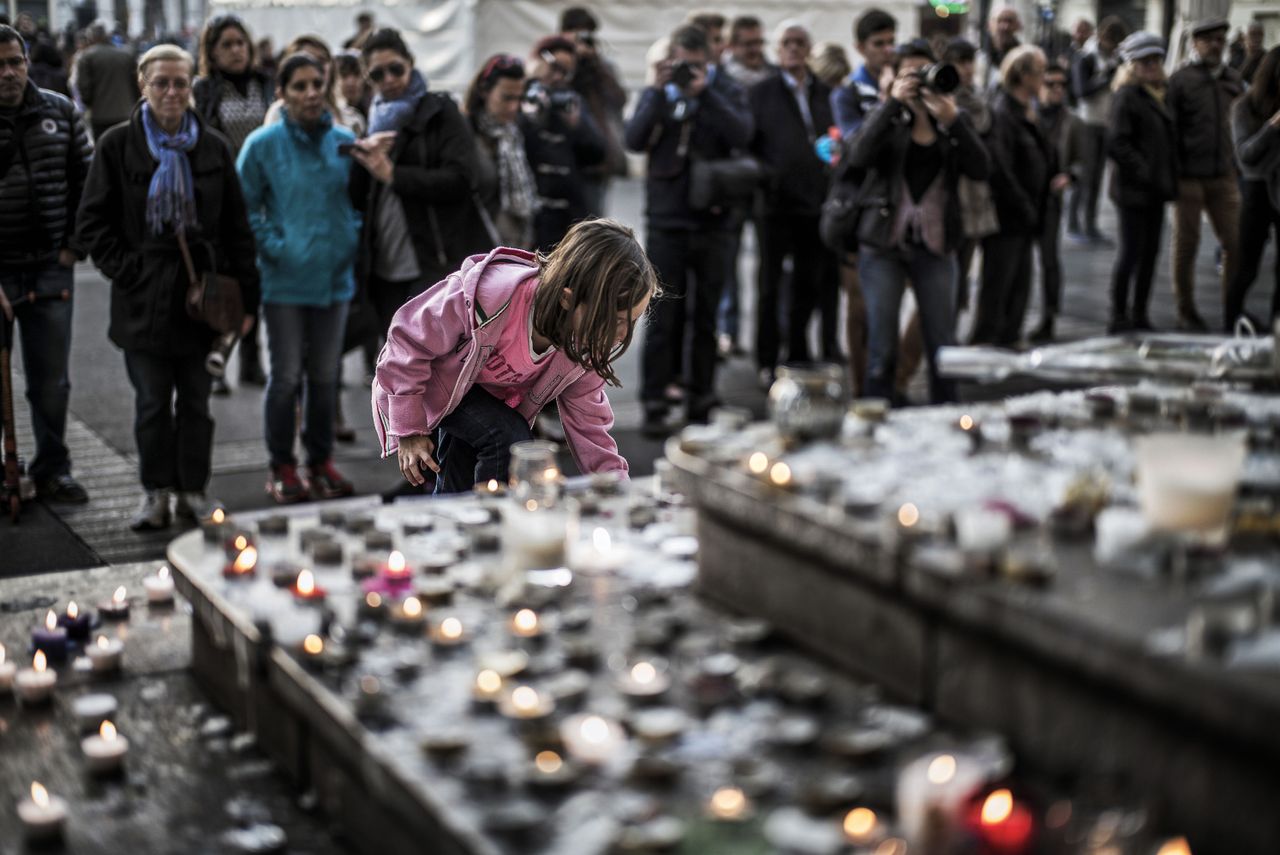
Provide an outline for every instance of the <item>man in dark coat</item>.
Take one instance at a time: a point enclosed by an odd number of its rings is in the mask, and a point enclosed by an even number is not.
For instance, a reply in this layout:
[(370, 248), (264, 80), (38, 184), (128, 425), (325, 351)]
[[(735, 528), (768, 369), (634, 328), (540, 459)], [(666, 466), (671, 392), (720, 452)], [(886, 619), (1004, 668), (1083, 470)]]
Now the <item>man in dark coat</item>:
[(37, 300), (16, 306), (15, 317), (22, 330), (23, 359), (37, 452), (29, 471), (40, 496), (50, 501), (80, 503), (88, 501), (86, 490), (72, 478), (69, 455), (64, 438), (70, 385), (68, 371), (72, 323), (73, 265), (83, 254), (74, 241), (76, 211), (93, 150), (86, 129), (73, 104), (64, 96), (38, 88), (28, 77), (29, 65), (24, 39), (13, 28), (0, 24), (0, 284), (7, 302), (34, 292)]
[(778, 47), (779, 72), (752, 87), (748, 95), (756, 131), (751, 148), (766, 171), (758, 281), (756, 356), (761, 374), (771, 373), (780, 360), (780, 328), (779, 295), (782, 284), (784, 260), (789, 256), (793, 262), (789, 296), (787, 360), (794, 362), (810, 361), (807, 339), (808, 323), (816, 307), (822, 306), (822, 348), (824, 359), (838, 358), (839, 349), (836, 336), (838, 296), (835, 286), (834, 260), (819, 240), (818, 223), (829, 180), (828, 168), (814, 150), (817, 139), (825, 136), (833, 124), (829, 88), (810, 74), (806, 65), (811, 46), (809, 33), (802, 25), (783, 25)]

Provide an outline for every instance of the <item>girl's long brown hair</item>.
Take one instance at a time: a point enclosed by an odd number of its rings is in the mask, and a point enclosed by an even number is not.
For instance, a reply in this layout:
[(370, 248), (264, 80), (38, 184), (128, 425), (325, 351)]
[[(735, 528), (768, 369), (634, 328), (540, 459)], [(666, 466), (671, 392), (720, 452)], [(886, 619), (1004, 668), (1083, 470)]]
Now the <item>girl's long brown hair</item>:
[[(635, 329), (629, 313), (648, 296), (657, 296), (658, 276), (631, 229), (612, 219), (591, 219), (577, 222), (549, 255), (537, 255), (541, 274), (533, 305), (533, 326), (574, 362), (602, 377), (609, 386), (622, 386), (611, 365), (630, 345)], [(615, 346), (619, 313), (625, 313), (627, 328), (622, 342)], [(580, 308), (582, 316), (574, 323)]]

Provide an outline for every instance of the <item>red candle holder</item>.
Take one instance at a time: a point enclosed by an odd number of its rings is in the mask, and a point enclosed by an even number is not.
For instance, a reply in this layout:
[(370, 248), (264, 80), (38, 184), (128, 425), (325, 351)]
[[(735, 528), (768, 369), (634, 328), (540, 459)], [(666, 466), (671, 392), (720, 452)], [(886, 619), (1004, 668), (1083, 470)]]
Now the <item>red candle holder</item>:
[(327, 596), (327, 591), (316, 583), (314, 576), (310, 570), (301, 570), (294, 584), (290, 589), (296, 600), (303, 603), (322, 604)]
[(256, 547), (248, 545), (237, 554), (234, 559), (228, 562), (223, 568), (222, 575), (227, 579), (248, 579), (255, 576), (258, 560), (258, 553)]
[(967, 818), (967, 825), (980, 843), (980, 851), (989, 855), (1026, 855), (1032, 851), (1035, 833), (1034, 820), (1029, 808), (1015, 799), (1011, 791), (1007, 789), (996, 789), (972, 805)]

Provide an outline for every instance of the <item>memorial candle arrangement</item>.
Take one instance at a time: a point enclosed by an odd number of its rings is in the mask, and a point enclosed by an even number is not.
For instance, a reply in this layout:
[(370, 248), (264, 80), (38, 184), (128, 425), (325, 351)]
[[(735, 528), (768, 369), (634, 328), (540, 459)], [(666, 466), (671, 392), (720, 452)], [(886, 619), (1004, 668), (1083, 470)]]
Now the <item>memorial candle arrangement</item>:
[(172, 604), (174, 597), (174, 583), (167, 565), (162, 564), (155, 575), (146, 577), (143, 582), (149, 604), (155, 606), (168, 605)]

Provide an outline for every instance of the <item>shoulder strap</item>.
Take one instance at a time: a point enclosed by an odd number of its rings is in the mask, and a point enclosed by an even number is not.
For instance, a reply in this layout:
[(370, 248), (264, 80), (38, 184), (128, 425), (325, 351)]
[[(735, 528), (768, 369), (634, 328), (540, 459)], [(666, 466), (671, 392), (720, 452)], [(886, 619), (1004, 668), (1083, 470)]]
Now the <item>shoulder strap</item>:
[(185, 236), (184, 230), (180, 229), (176, 231), (176, 237), (191, 284), (198, 283), (198, 278), (196, 274), (193, 262)]

